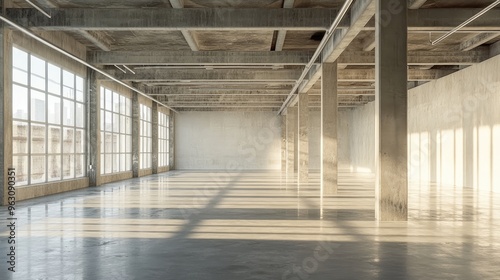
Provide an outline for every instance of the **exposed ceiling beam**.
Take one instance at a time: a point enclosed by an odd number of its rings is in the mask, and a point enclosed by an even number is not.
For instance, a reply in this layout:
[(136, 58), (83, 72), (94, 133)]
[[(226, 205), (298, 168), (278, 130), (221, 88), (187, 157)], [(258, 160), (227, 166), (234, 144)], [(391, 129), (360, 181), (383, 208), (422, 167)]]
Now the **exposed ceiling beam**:
[(253, 65), (303, 65), (307, 63), (312, 55), (312, 52), (303, 51), (279, 52), (253, 52), (249, 51), (245, 52), (203, 51), (196, 52), (186, 51), (120, 51), (106, 52), (98, 51), (96, 52), (89, 52), (87, 56), (89, 63), (96, 65), (112, 65), (116, 64), (137, 65), (236, 65), (248, 64)]
[[(275, 82), (282, 83), (295, 81), (301, 73), (299, 70), (268, 70), (258, 71), (236, 70), (209, 70), (194, 69), (192, 70), (143, 70), (139, 71), (135, 74), (126, 73), (116, 70), (108, 71), (113, 75), (120, 80), (129, 81), (144, 82), (150, 84), (181, 84), (188, 85), (192, 84), (207, 84), (212, 81), (214, 84), (235, 82), (243, 84), (251, 84), (257, 82), (262, 82), (266, 83)], [(338, 71), (338, 82), (360, 82), (375, 81), (375, 69), (344, 69)], [(437, 79), (455, 72), (455, 70), (433, 69), (428, 70), (414, 69), (409, 69), (408, 81), (425, 81)], [(99, 79), (106, 79), (106, 77), (99, 77)]]
[(489, 46), (490, 53), (490, 57), (494, 57), (495, 56), (500, 55), (500, 41), (497, 42)]
[[(278, 32), (275, 47), (275, 51), (282, 51), (285, 42), (287, 30), (281, 29), (283, 30), (278, 30)], [(283, 7), (283, 8), (288, 9), (290, 9), (294, 7), (294, 4), (295, 0), (284, 0)]]
[[(213, 70), (191, 69), (186, 70), (180, 69), (164, 69), (158, 70), (155, 69), (151, 70), (140, 70), (136, 71), (136, 74), (126, 73), (122, 73), (121, 71), (113, 70), (107, 71), (119, 79), (127, 81), (146, 82), (150, 81), (154, 82), (167, 81), (184, 81), (188, 82), (212, 80), (216, 82), (239, 81), (245, 82), (266, 81), (274, 81), (278, 82), (292, 81), (296, 80), (301, 73), (299, 70), (292, 69), (274, 70), (254, 70), (230, 69), (217, 69)], [(107, 79), (104, 77), (98, 77), (100, 78)]]
[[(350, 19), (352, 20), (349, 28), (344, 30), (339, 30), (330, 40), (322, 53), (323, 62), (333, 62), (337, 60), (345, 50), (358, 35), (375, 14), (375, 6), (376, 1), (372, 0), (360, 0), (355, 3), (351, 9)], [(320, 79), (321, 73), (319, 65), (316, 65), (310, 69), (307, 75), (307, 81), (301, 85), (298, 92), (306, 92)]]
[(362, 43), (363, 51), (373, 51), (375, 48), (376, 42), (374, 34), (372, 34), (363, 39)]
[(408, 0), (408, 8), (411, 9), (418, 9), (424, 5), (428, 0)]
[(111, 45), (102, 35), (97, 32), (93, 31), (81, 30), (75, 31), (99, 48), (104, 51), (107, 52), (111, 51)]
[(7, 9), (7, 15), (16, 22), (30, 28), (59, 31), (80, 29), (93, 30), (120, 30), (124, 31), (135, 30), (161, 30), (165, 31), (194, 30), (275, 30), (279, 29), (300, 30), (320, 30), (328, 28), (338, 13), (338, 9), (311, 9), (305, 8), (301, 9), (231, 8), (150, 9), (58, 9), (52, 11), (54, 15), (50, 20), (34, 9), (15, 9)]
[[(199, 48), (197, 43), (193, 35), (190, 31), (185, 30), (181, 30), (182, 33), (187, 43), (190, 47), (192, 51), (199, 51)], [(182, 9), (184, 6), (183, 0), (169, 0), (169, 1), (171, 5), (174, 9)]]
[(500, 33), (481, 33), (465, 41), (460, 44), (460, 50), (463, 51), (468, 51), (476, 48), (500, 36)]

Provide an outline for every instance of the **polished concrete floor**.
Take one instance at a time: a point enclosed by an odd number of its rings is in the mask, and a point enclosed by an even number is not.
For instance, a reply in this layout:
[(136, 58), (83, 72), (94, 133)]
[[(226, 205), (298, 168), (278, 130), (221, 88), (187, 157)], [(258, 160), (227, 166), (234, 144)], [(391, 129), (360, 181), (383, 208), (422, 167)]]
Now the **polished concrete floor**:
[[(276, 173), (174, 172), (151, 176), (19, 203), (17, 208), (16, 273), (7, 272), (5, 260), (8, 253), (5, 226), (1, 228), (0, 261), (0, 279), (212, 279), (216, 280), (265, 279), (500, 279), (500, 195), (471, 189), (437, 186), (410, 186), (409, 222), (378, 223), (374, 219), (374, 202), (373, 179), (366, 175), (341, 173), (339, 194), (320, 197), (318, 175), (313, 173), (310, 183), (298, 186), (295, 179)], [(6, 221), (7, 211), (3, 207), (0, 220)]]

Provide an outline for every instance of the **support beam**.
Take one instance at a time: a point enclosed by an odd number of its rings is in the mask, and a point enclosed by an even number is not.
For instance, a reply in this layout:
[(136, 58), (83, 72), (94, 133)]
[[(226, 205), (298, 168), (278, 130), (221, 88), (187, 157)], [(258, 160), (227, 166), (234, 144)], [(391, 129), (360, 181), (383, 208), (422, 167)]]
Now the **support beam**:
[[(281, 29), (283, 30), (278, 30), (277, 38), (276, 40), (275, 51), (282, 51), (286, 37), (287, 30), (285, 30)], [(294, 4), (295, 0), (284, 0), (283, 4), (283, 8), (288, 9), (290, 9), (294, 7)]]
[[(124, 73), (118, 70), (113, 70), (107, 71), (115, 77), (123, 81), (128, 81), (145, 82), (152, 81), (156, 82), (161, 81), (177, 81), (181, 80), (198, 81), (212, 80), (253, 81), (294, 81), (300, 76), (301, 71), (297, 69), (269, 70), (256, 70), (234, 69), (217, 69), (213, 70), (193, 69), (162, 69), (158, 70), (154, 69), (150, 69), (146, 70), (137, 70), (136, 74)], [(100, 76), (104, 80), (108, 77)]]
[(291, 107), (287, 109), (286, 119), (287, 149), (287, 158), (286, 171), (287, 175), (294, 175), (295, 153), (295, 135), (297, 115), (297, 107)]
[(312, 55), (312, 52), (304, 51), (270, 52), (258, 52), (244, 51), (240, 52), (222, 51), (201, 51), (197, 52), (185, 51), (115, 51), (111, 52), (96, 51), (89, 52), (87, 58), (89, 63), (96, 65), (158, 65), (220, 65), (226, 66), (233, 65), (306, 65)]
[(213, 8), (165, 9), (79, 9), (81, 8), (49, 10), (54, 16), (49, 20), (35, 9), (19, 9), (7, 9), (7, 16), (23, 26), (42, 30), (63, 31), (84, 29), (89, 30), (109, 30), (122, 31), (139, 30), (148, 31), (157, 30), (168, 31), (191, 30), (264, 30), (274, 31), (278, 29), (299, 30), (309, 30), (314, 31), (327, 29), (338, 13), (338, 9), (278, 9), (256, 8)]
[(418, 9), (424, 5), (428, 0), (408, 0), (408, 9)]
[(100, 176), (100, 167), (102, 163), (100, 161), (101, 148), (99, 144), (100, 142), (100, 95), (98, 83), (96, 78), (97, 74), (93, 69), (87, 69), (88, 83), (88, 92), (87, 97), (89, 101), (89, 122), (87, 126), (88, 128), (88, 145), (89, 181), (89, 186), (98, 186), (98, 176)]
[(478, 47), (500, 36), (500, 33), (482, 33), (477, 35), (472, 38), (465, 41), (461, 43), (460, 48), (461, 51), (469, 51)]
[(494, 57), (495, 56), (500, 55), (500, 41), (497, 42), (489, 46), (489, 53), (490, 57)]
[(363, 51), (367, 52), (372, 51), (374, 50), (376, 42), (374, 36), (370, 35), (371, 36), (367, 36), (365, 39), (364, 38), (362, 43), (363, 49)]
[[(190, 31), (185, 30), (181, 30), (181, 32), (187, 43), (190, 47), (192, 51), (199, 51), (199, 48), (197, 43), (193, 35)], [(170, 1), (170, 3), (174, 9), (180, 9), (184, 8), (184, 5), (183, 0), (168, 0)]]
[(336, 194), (338, 190), (338, 145), (337, 140), (338, 118), (338, 111), (337, 88), (338, 84), (337, 79), (337, 62), (331, 63), (323, 63), (322, 69), (321, 92), (321, 149), (320, 153), (321, 161), (321, 195), (326, 194)]
[[(375, 147), (376, 171), (376, 218), (380, 221), (406, 221), (408, 210), (407, 157), (407, 66), (407, 0), (377, 0), (376, 27), (376, 38), (377, 42), (376, 51), (376, 94), (375, 125), (376, 143)], [(396, 9), (397, 13), (393, 13), (390, 21), (383, 23), (385, 12), (389, 9)]]
[(152, 124), (152, 129), (151, 133), (152, 137), (152, 146), (151, 144), (152, 152), (152, 174), (158, 174), (158, 153), (159, 149), (158, 144), (158, 105), (155, 101), (154, 103), (153, 101), (151, 110), (152, 114), (151, 119), (152, 121), (151, 126)]
[[(308, 93), (299, 93), (298, 112), (298, 180), (299, 184), (308, 182), (309, 174), (309, 98)], [(281, 104), (282, 102), (278, 103)]]
[(132, 169), (133, 177), (135, 178), (139, 177), (139, 173), (140, 143), (140, 112), (139, 97), (138, 93), (134, 92), (132, 94)]
[(78, 30), (77, 33), (85, 38), (93, 44), (102, 50), (107, 52), (111, 51), (111, 47), (109, 42), (104, 38), (104, 36), (94, 31)]

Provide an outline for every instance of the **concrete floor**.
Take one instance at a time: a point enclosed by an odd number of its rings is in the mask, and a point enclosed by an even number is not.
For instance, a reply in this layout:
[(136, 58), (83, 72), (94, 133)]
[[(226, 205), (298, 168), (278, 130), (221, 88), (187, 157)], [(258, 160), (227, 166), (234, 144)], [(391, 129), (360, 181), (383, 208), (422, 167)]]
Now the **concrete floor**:
[[(372, 179), (362, 175), (341, 174), (339, 195), (320, 199), (318, 174), (312, 174), (311, 184), (297, 187), (295, 179), (282, 177), (279, 173), (239, 173), (183, 172), (177, 171), (74, 192), (18, 203), (17, 258), (16, 273), (7, 272), (4, 261), (0, 264), (0, 279), (231, 279), (500, 279), (500, 195), (493, 193), (479, 193), (472, 189), (461, 190), (450, 187), (426, 186), (412, 186), (410, 193), (410, 222), (406, 223), (378, 223), (374, 220)], [(3, 256), (7, 251), (7, 239), (1, 238), (0, 251)], [(7, 216), (5, 208), (0, 214), (0, 219), (4, 222)]]

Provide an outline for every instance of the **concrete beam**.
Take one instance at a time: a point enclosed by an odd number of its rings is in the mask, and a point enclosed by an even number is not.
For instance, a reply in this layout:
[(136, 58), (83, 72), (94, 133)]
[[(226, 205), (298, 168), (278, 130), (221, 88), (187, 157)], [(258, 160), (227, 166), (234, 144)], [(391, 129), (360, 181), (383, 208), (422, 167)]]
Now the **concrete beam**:
[[(110, 70), (108, 72), (118, 79), (125, 81), (148, 82), (146, 81), (173, 81), (186, 80), (194, 82), (197, 81), (213, 80), (238, 81), (294, 81), (300, 76), (301, 72), (300, 70), (254, 70), (230, 69), (217, 69), (213, 70), (193, 69), (186, 70), (180, 69), (162, 69), (158, 70), (154, 69), (149, 70), (137, 70), (136, 74), (124, 73), (118, 70)], [(105, 80), (109, 78), (102, 76), (98, 78)]]
[(253, 65), (306, 65), (314, 53), (305, 51), (269, 52), (247, 52), (201, 51), (197, 52), (183, 51), (115, 51), (111, 52), (96, 51), (92, 52), (88, 52), (87, 58), (88, 62), (94, 65), (156, 65), (242, 65), (246, 64)]
[[(470, 65), (480, 63), (489, 58), (489, 51), (488, 47), (482, 47), (474, 50), (462, 51), (409, 51), (407, 55), (408, 59), (408, 65)], [(361, 51), (346, 51), (338, 58), (338, 63), (341, 65), (375, 65), (375, 52)]]
[[(279, 29), (298, 30), (326, 30), (333, 21), (338, 13), (338, 9), (278, 9), (256, 8), (212, 8), (164, 9), (66, 9), (48, 10), (54, 15), (50, 19), (41, 14), (35, 9), (7, 9), (7, 16), (25, 27), (57, 31), (81, 29), (92, 30), (120, 30), (124, 31), (137, 30), (168, 30), (172, 31), (187, 30), (275, 30)], [(345, 23), (340, 27), (346, 27)]]
[(408, 9), (418, 9), (424, 5), (428, 0), (408, 0)]
[(463, 51), (469, 51), (478, 47), (500, 36), (500, 33), (482, 33), (477, 35), (472, 38), (465, 41), (460, 44), (460, 50)]
[(108, 52), (111, 50), (111, 44), (102, 35), (98, 33), (93, 31), (80, 30), (76, 31), (76, 32), (85, 38), (93, 44), (102, 50)]
[(500, 41), (497, 42), (489, 46), (490, 57), (494, 57), (495, 56), (500, 55)]
[(367, 52), (372, 51), (374, 50), (376, 42), (375, 39), (374, 35), (370, 35), (364, 39), (362, 43), (363, 51)]
[[(182, 33), (187, 43), (190, 47), (192, 51), (199, 51), (199, 48), (197, 43), (193, 35), (190, 31), (185, 30), (181, 30)], [(184, 5), (183, 0), (169, 0), (170, 3), (174, 9), (180, 9), (184, 7)]]
[[(277, 38), (276, 40), (275, 51), (282, 51), (286, 37), (286, 30), (278, 30)], [(288, 9), (290, 9), (294, 7), (294, 4), (295, 0), (284, 0), (283, 4), (283, 8)]]

